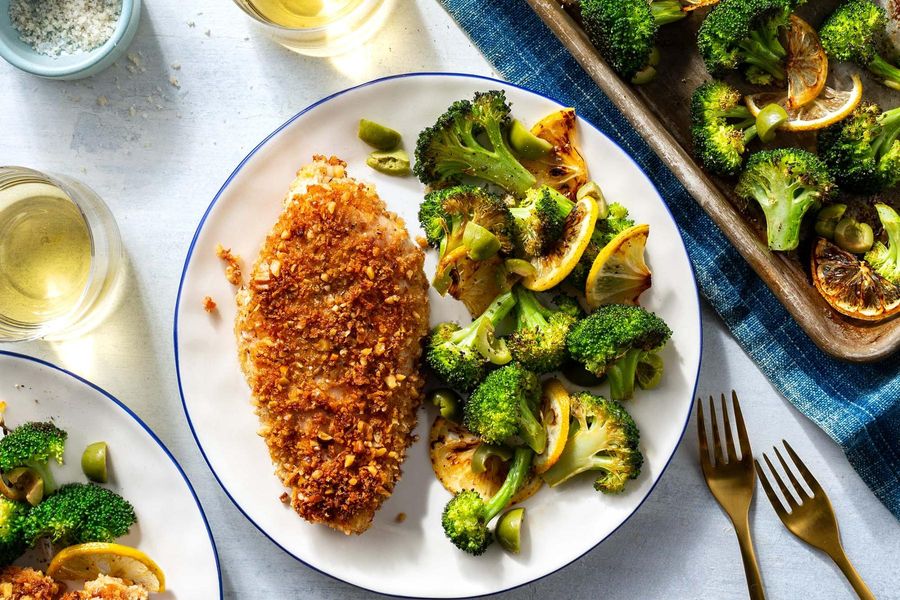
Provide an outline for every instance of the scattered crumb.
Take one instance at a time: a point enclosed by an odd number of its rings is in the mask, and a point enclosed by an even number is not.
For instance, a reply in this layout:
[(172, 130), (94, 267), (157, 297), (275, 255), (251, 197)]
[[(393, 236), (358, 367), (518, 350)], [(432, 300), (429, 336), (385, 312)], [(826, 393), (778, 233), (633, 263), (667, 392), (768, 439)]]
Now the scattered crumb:
[(216, 248), (216, 255), (226, 263), (225, 273), (227, 281), (233, 285), (238, 286), (242, 285), (242, 274), (238, 258), (232, 254), (230, 248), (225, 248), (219, 243)]
[(429, 245), (427, 239), (423, 236), (416, 236), (415, 240), (416, 242), (423, 250), (428, 248)]
[(104, 95), (100, 95), (102, 96), (97, 97), (96, 102), (98, 106), (104, 107), (108, 105), (109, 103), (109, 99)]
[(181, 64), (177, 62), (175, 62), (170, 65), (172, 69), (176, 70), (180, 70), (181, 68)]
[(290, 497), (285, 491), (279, 498), (282, 503), (288, 504), (290, 500)]
[(206, 296), (203, 300), (203, 308), (207, 313), (211, 313), (216, 310), (217, 306), (216, 302), (209, 296)]
[(187, 23), (188, 27), (193, 28), (195, 27), (195, 23), (194, 21), (190, 21), (188, 22)]
[(208, 37), (211, 37), (211, 31), (212, 30), (208, 29), (203, 33)]
[(396, 515), (395, 519), (394, 519), (396, 523), (403, 523), (406, 519), (407, 515), (403, 512), (401, 512)]
[(135, 117), (137, 113), (136, 107), (133, 104), (129, 109), (129, 114), (131, 117)]
[(178, 89), (180, 89), (181, 86), (179, 80), (173, 75), (169, 77), (169, 84)]

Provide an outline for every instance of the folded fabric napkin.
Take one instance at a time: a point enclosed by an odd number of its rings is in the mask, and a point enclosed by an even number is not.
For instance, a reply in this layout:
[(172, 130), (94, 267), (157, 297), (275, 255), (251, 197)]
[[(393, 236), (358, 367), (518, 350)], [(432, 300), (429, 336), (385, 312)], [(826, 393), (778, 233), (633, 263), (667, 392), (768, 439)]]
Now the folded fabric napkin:
[(631, 155), (654, 183), (675, 217), (694, 267), (701, 292), (719, 314), (738, 341), (782, 394), (840, 445), (857, 472), (892, 513), (900, 520), (900, 354), (875, 364), (855, 365), (835, 360), (818, 349), (690, 195), (524, 0), (439, 0), (504, 78), (576, 108), (579, 115), (593, 123)]

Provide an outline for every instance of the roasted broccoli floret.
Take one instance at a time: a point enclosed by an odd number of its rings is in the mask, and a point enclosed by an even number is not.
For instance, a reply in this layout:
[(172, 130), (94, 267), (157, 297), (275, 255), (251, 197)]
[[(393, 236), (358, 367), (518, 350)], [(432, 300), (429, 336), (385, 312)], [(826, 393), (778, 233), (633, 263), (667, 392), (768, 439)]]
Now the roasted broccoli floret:
[(651, 64), (651, 56), (654, 52), (656, 36), (660, 26), (684, 18), (687, 14), (677, 0), (580, 0), (580, 6), (583, 26), (592, 43), (620, 76), (635, 83), (644, 83), (652, 79), (656, 69)]
[(869, 0), (846, 0), (826, 20), (819, 31), (822, 46), (831, 58), (841, 61), (851, 61), (869, 69), (872, 73), (880, 77), (885, 85), (900, 90), (900, 70), (880, 55), (879, 48), (886, 36), (885, 29), (887, 19), (885, 9)]
[(516, 448), (511, 465), (503, 484), (490, 501), (485, 501), (476, 490), (464, 490), (456, 494), (446, 505), (442, 514), (442, 524), (445, 534), (458, 548), (472, 555), (481, 555), (493, 541), (493, 535), (488, 526), (491, 520), (497, 515), (502, 512), (522, 485), (531, 467), (533, 452), (528, 448)]
[(507, 206), (502, 198), (476, 186), (460, 185), (435, 191), (428, 194), (420, 208), (419, 219), (430, 243), (439, 249), (439, 259), (433, 283), (439, 293), (444, 294), (455, 284), (459, 287), (467, 287), (471, 282), (466, 281), (466, 275), (472, 272), (466, 263), (489, 258), (498, 251), (509, 253), (514, 249), (515, 224)]
[(638, 363), (644, 354), (657, 351), (668, 341), (672, 333), (666, 323), (658, 316), (638, 306), (622, 305), (604, 305), (574, 326), (567, 336), (567, 349), (572, 357), (583, 364), (587, 370), (597, 376), (606, 374), (610, 385), (610, 395), (615, 400), (626, 400), (633, 396)]
[(614, 237), (626, 229), (633, 226), (634, 222), (628, 215), (628, 211), (623, 205), (613, 202), (608, 205), (608, 213), (606, 218), (597, 220), (593, 234), (579, 261), (564, 281), (582, 292), (585, 288), (588, 275), (598, 254)]
[(640, 473), (643, 457), (639, 447), (639, 431), (633, 419), (620, 403), (585, 392), (570, 396), (570, 433), (564, 449), (558, 460), (542, 477), (552, 488), (587, 470), (598, 472), (594, 484), (595, 489), (604, 493), (617, 493), (622, 492), (628, 480), (636, 478)]
[(55, 479), (49, 467), (51, 459), (62, 465), (67, 433), (49, 422), (29, 422), (12, 429), (0, 442), (0, 471), (5, 473), (17, 467), (27, 467), (33, 470), (42, 478), (44, 494), (52, 494), (56, 489)]
[(865, 254), (864, 258), (878, 274), (900, 287), (900, 215), (892, 208), (885, 204), (880, 203), (875, 205), (880, 220), (889, 241), (886, 245), (880, 241), (875, 242), (871, 250)]
[(509, 337), (507, 342), (512, 358), (536, 373), (546, 373), (559, 368), (568, 356), (565, 343), (566, 335), (578, 319), (564, 312), (550, 309), (541, 304), (533, 292), (518, 285), (513, 292), (516, 297), (517, 328)]
[(555, 242), (559, 240), (563, 233), (567, 217), (574, 205), (568, 198), (549, 186), (542, 186), (528, 191), (524, 200), (516, 206), (509, 209), (516, 223), (516, 235), (520, 251), (528, 257), (542, 256), (548, 253)]
[(449, 385), (461, 391), (471, 391), (481, 382), (485, 375), (487, 362), (509, 362), (509, 353), (503, 340), (494, 338), (494, 327), (505, 318), (515, 304), (515, 298), (508, 292), (497, 297), (485, 312), (464, 329), (454, 322), (443, 322), (431, 330), (426, 352), (426, 363)]
[[(510, 109), (503, 91), (476, 92), (473, 101), (461, 100), (453, 103), (435, 124), (423, 130), (419, 135), (416, 147), (414, 172), (423, 184), (461, 183), (464, 176), (473, 177), (495, 184), (520, 197), (535, 184), (535, 178), (518, 160), (508, 145), (506, 137), (511, 123)], [(487, 140), (487, 145), (478, 139), (482, 134)]]
[(798, 247), (800, 226), (804, 216), (812, 207), (817, 206), (828, 198), (834, 186), (832, 178), (823, 162), (816, 156), (804, 150), (793, 148), (783, 148), (755, 153), (750, 158), (736, 188), (737, 194), (744, 199), (757, 201), (765, 216), (769, 249), (781, 251), (793, 250)]
[(846, 190), (862, 194), (875, 194), (900, 182), (900, 142), (897, 138), (900, 133), (900, 107), (882, 113), (878, 105), (871, 103), (865, 103), (856, 109), (849, 117), (822, 130), (818, 136), (818, 148), (819, 154), (840, 186)]
[(780, 30), (789, 24), (789, 16), (798, 2), (794, 0), (722, 0), (710, 12), (699, 29), (697, 40), (699, 50), (709, 72), (714, 75), (721, 75), (728, 71), (743, 68), (747, 80), (752, 83), (766, 85), (785, 80), (785, 59), (787, 52), (779, 40)]
[(709, 171), (724, 176), (736, 175), (740, 171), (747, 144), (757, 136), (756, 121), (747, 107), (742, 104), (740, 92), (724, 82), (716, 80), (704, 83), (693, 92), (691, 103), (692, 134), (695, 154)]
[(27, 504), (16, 502), (0, 495), (0, 566), (7, 566), (18, 558), (25, 550), (27, 546), (24, 540), (22, 528), (29, 509)]
[(486, 442), (492, 444), (516, 443), (517, 437), (539, 454), (545, 449), (547, 436), (545, 430), (536, 416), (536, 405), (540, 397), (541, 387), (538, 377), (518, 363), (511, 363), (489, 374), (472, 394), (464, 406), (464, 421), (467, 428)]
[(109, 542), (127, 534), (130, 528), (136, 521), (135, 513), (131, 504), (113, 491), (93, 484), (72, 483), (62, 486), (56, 494), (46, 499), (31, 510), (25, 519), (23, 528), (25, 541), (33, 547), (39, 539), (45, 538), (54, 543), (66, 546), (90, 542)]

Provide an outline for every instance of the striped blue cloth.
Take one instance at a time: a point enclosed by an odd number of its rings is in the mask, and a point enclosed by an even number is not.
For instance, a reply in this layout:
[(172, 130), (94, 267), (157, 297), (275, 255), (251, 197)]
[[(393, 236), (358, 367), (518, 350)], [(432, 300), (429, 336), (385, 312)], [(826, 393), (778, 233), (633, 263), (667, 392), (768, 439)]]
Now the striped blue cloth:
[(783, 395), (841, 446), (856, 471), (891, 512), (900, 520), (900, 355), (875, 364), (850, 365), (831, 358), (816, 347), (660, 159), (654, 153), (524, 0), (439, 0), (504, 79), (557, 99), (562, 104), (575, 107), (580, 115), (595, 124), (631, 155), (655, 184), (676, 218), (695, 270), (700, 290), (747, 352)]

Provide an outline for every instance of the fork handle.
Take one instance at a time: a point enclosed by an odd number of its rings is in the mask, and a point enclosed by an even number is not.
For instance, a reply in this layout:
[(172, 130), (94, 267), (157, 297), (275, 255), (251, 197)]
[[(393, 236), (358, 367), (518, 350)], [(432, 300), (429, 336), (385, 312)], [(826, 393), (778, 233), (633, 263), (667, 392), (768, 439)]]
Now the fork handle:
[(760, 572), (751, 538), (748, 517), (742, 520), (738, 519), (733, 523), (740, 547), (750, 600), (765, 600), (765, 594)]
[(838, 546), (833, 552), (829, 552), (829, 555), (845, 576), (861, 600), (875, 600), (875, 597), (847, 557), (842, 547)]

